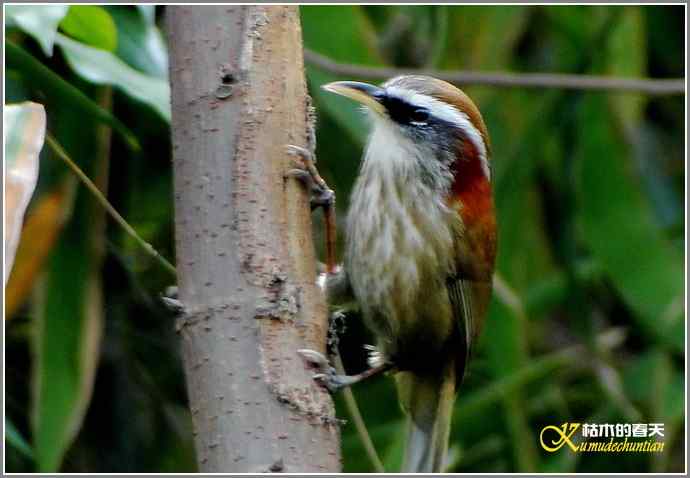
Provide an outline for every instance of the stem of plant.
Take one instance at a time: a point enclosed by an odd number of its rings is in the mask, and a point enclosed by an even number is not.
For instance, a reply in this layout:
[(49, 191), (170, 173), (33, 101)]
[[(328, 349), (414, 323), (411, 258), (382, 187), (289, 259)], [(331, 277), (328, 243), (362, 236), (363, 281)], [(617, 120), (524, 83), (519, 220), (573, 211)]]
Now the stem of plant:
[(105, 209), (120, 227), (142, 247), (144, 251), (157, 261), (163, 268), (176, 278), (176, 272), (175, 267), (139, 235), (115, 209), (96, 186), (76, 164), (52, 136), (48, 134), (46, 137), (46, 142), (60, 159), (68, 166), (95, 198)]
[[(379, 457), (369, 434), (367, 428), (353, 394), (352, 390), (348, 387), (343, 389), (343, 396), (348, 413), (352, 419), (363, 446), (374, 468), (376, 473), (385, 473), (384, 466)], [(334, 364), (338, 374), (345, 375), (344, 367), (339, 352), (335, 351)]]

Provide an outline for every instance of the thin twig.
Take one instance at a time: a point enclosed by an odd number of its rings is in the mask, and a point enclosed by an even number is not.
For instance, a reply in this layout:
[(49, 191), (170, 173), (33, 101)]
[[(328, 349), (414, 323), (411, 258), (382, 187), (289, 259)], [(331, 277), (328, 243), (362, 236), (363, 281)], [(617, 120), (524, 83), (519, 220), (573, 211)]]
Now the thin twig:
[(679, 95), (685, 93), (685, 78), (663, 79), (632, 78), (550, 73), (514, 73), (500, 72), (494, 73), (456, 70), (416, 69), (404, 68), (378, 67), (341, 63), (306, 48), (303, 55), (307, 62), (327, 72), (342, 76), (383, 80), (402, 75), (428, 75), (458, 85), (478, 85), (529, 88), (553, 88), (598, 91), (638, 92), (653, 95)]
[(59, 158), (63, 160), (91, 193), (125, 232), (131, 236), (135, 241), (167, 271), (171, 273), (173, 277), (176, 277), (176, 268), (148, 243), (138, 235), (138, 234), (114, 208), (108, 201), (97, 187), (74, 162), (55, 139), (50, 135), (46, 135), (46, 141)]
[[(349, 414), (354, 424), (363, 446), (374, 468), (376, 473), (385, 473), (385, 468), (377, 453), (355, 399), (352, 391), (349, 387), (343, 388), (344, 401)], [(337, 349), (334, 358), (334, 364), (338, 374), (345, 375), (344, 367), (339, 353)]]

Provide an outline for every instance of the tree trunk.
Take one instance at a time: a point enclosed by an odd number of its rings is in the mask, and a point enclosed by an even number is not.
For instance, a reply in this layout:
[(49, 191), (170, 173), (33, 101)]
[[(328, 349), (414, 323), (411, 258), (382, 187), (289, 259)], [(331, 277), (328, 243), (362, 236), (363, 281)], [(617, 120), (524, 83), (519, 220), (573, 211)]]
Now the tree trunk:
[(315, 284), (315, 261), (311, 232), (311, 218), (307, 194), (296, 180), (284, 180), (284, 172), (290, 168), (290, 158), (285, 151), (285, 144), (307, 145), (308, 101), (303, 69), (301, 31), (297, 6), (189, 6), (168, 6), (177, 261), (179, 294), (184, 310), (177, 325), (181, 338), (199, 467), (201, 472), (337, 472), (340, 468), (339, 433), (330, 396), (316, 384), (296, 350), (306, 347), (324, 351), (327, 317), (325, 299)]

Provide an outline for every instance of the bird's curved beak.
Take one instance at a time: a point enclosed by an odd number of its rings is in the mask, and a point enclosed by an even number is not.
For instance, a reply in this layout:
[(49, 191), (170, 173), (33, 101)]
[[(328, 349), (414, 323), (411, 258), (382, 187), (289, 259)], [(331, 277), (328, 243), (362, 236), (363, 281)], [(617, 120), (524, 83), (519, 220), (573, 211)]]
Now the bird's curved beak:
[(322, 88), (327, 91), (349, 98), (369, 108), (379, 114), (383, 115), (386, 111), (384, 106), (379, 100), (385, 96), (385, 90), (379, 87), (365, 83), (352, 81), (339, 81), (323, 85)]

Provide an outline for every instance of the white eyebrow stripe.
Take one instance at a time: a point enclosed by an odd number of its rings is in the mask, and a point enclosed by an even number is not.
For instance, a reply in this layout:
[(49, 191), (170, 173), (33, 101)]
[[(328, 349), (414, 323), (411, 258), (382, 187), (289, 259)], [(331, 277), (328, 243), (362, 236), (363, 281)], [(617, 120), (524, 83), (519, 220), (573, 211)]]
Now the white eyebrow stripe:
[(386, 88), (387, 94), (401, 99), (410, 104), (428, 109), (431, 115), (448, 122), (456, 126), (463, 131), (478, 150), (481, 163), (482, 169), (487, 179), (490, 179), (490, 168), (488, 162), (486, 148), (484, 141), (480, 133), (472, 123), (467, 115), (451, 105), (430, 96), (407, 89), (395, 86), (390, 86)]

